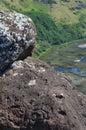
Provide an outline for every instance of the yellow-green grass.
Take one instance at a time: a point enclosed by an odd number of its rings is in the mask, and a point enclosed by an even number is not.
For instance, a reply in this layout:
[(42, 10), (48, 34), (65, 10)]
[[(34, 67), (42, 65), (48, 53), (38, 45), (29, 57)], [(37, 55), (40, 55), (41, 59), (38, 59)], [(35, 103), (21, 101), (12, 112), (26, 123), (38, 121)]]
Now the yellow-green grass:
[(50, 12), (50, 16), (51, 14), (53, 18), (57, 21), (61, 20), (59, 19), (65, 19), (63, 20), (67, 23), (74, 23), (78, 22), (78, 18), (77, 17), (73, 12), (74, 11), (71, 11), (67, 5), (64, 5), (59, 2), (57, 3), (59, 4), (54, 4), (52, 7), (51, 11)]
[[(14, 6), (17, 10), (21, 10), (20, 9), (23, 11), (28, 11), (32, 10), (39, 11), (37, 10), (41, 11), (48, 12), (49, 6), (50, 5), (46, 5), (40, 2), (33, 2), (33, 0), (26, 0), (22, 2), (19, 1), (21, 0), (16, 0), (12, 2), (10, 1), (12, 0), (5, 0), (8, 4), (9, 2), (10, 7)], [(5, 4), (5, 6), (6, 6), (6, 5)]]
[[(75, 0), (71, 0), (68, 2), (63, 2), (60, 0), (56, 0), (57, 4), (52, 4), (52, 5), (41, 3), (43, 2), (38, 2), (31, 0), (25, 0), (22, 2), (19, 1), (21, 0), (13, 0), (13, 3), (11, 0), (2, 0), (2, 4), (3, 2), (4, 1), (5, 1), (9, 3), (12, 9), (12, 7), (16, 8), (16, 10), (22, 10), (23, 12), (26, 11), (34, 10), (37, 11), (42, 11), (46, 13), (48, 13), (54, 18), (56, 22), (59, 22), (61, 19), (68, 24), (69, 22), (69, 24), (71, 23), (75, 23), (79, 22), (79, 18), (81, 14), (85, 13), (86, 15), (86, 9), (82, 7), (82, 9), (81, 10), (77, 10), (73, 11), (75, 10), (70, 10), (70, 8), (75, 7), (76, 7), (80, 4), (79, 1), (77, 3)], [(82, 2), (82, 3), (86, 4), (86, 0), (81, 0)], [(0, 9), (4, 8), (3, 7), (1, 3), (0, 5)]]

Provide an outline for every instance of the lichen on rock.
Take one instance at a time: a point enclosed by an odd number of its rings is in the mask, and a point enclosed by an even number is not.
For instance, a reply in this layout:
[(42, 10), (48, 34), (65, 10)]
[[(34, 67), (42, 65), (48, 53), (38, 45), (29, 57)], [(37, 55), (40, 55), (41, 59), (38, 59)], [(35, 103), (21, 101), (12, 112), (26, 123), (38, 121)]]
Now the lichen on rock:
[(35, 36), (36, 38), (36, 32), (35, 27), (32, 20), (28, 17), (22, 14), (20, 14), (16, 12), (10, 12), (9, 10), (5, 10), (0, 12), (0, 73), (2, 73), (7, 67), (8, 66), (16, 60), (21, 59), (23, 59), (27, 57), (27, 56), (31, 56), (32, 55), (32, 51), (34, 47), (34, 45), (36, 41)]

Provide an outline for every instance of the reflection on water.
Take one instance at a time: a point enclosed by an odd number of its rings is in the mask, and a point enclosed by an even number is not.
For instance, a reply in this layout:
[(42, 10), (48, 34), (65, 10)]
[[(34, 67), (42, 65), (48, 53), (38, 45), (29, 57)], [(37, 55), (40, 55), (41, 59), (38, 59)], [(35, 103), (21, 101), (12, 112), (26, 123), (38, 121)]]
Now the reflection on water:
[(55, 69), (56, 70), (63, 73), (72, 73), (76, 75), (84, 77), (85, 75), (86, 77), (86, 72), (82, 72), (79, 67), (78, 69), (77, 67), (75, 68), (65, 68), (56, 66), (54, 67)]
[(86, 62), (86, 57), (85, 57), (81, 59), (81, 62)]
[[(71, 74), (68, 74), (68, 75), (71, 79), (74, 84), (76, 85), (77, 89), (85, 94), (86, 94), (86, 72), (82, 72), (79, 67), (78, 69), (77, 67), (75, 68), (65, 68), (57, 66), (55, 66), (54, 69), (59, 72), (64, 73), (73, 73), (73, 74), (78, 76), (78, 77), (76, 78), (75, 78), (69, 75)], [(79, 76), (80, 77), (81, 78), (78, 78)]]
[[(49, 57), (48, 60), (53, 66), (54, 67), (56, 71), (63, 73), (67, 76), (69, 76), (72, 81), (76, 86), (78, 90), (86, 94), (86, 41), (84, 42), (78, 42), (71, 44), (70, 44), (66, 46), (56, 47), (51, 49), (49, 53), (48, 51), (49, 55), (46, 57)], [(53, 55), (52, 53), (53, 51)]]

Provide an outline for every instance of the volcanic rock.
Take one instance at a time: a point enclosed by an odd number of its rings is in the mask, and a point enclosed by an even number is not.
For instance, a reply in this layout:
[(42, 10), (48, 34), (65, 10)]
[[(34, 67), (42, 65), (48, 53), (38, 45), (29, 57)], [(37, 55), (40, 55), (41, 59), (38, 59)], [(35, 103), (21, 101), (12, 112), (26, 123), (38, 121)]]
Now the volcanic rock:
[(69, 78), (61, 74), (56, 72), (49, 66), (45, 63), (39, 60), (34, 59), (34, 58), (29, 57), (22, 61), (17, 61), (12, 64), (10, 68), (4, 75), (0, 77), (0, 130), (86, 130), (86, 96), (81, 93), (76, 91)]
[(16, 60), (20, 59), (20, 60), (32, 55), (32, 51), (34, 47), (35, 41), (36, 41), (35, 38), (36, 34), (35, 27), (32, 21), (29, 17), (23, 15), (15, 12), (10, 12), (9, 10), (5, 10), (0, 12), (0, 74), (12, 63)]

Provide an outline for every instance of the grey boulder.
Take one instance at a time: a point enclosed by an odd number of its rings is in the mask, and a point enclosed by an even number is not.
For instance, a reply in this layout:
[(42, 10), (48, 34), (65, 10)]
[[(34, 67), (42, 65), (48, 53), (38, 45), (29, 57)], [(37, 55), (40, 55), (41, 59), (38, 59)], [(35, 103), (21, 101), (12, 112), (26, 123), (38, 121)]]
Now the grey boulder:
[(23, 59), (27, 57), (27, 56), (31, 56), (32, 55), (32, 51), (34, 47), (34, 45), (36, 41), (35, 36), (36, 38), (36, 34), (35, 27), (32, 20), (28, 17), (22, 14), (16, 13), (17, 12), (12, 12), (8, 10), (5, 10), (0, 12), (0, 74), (12, 63), (16, 60)]

